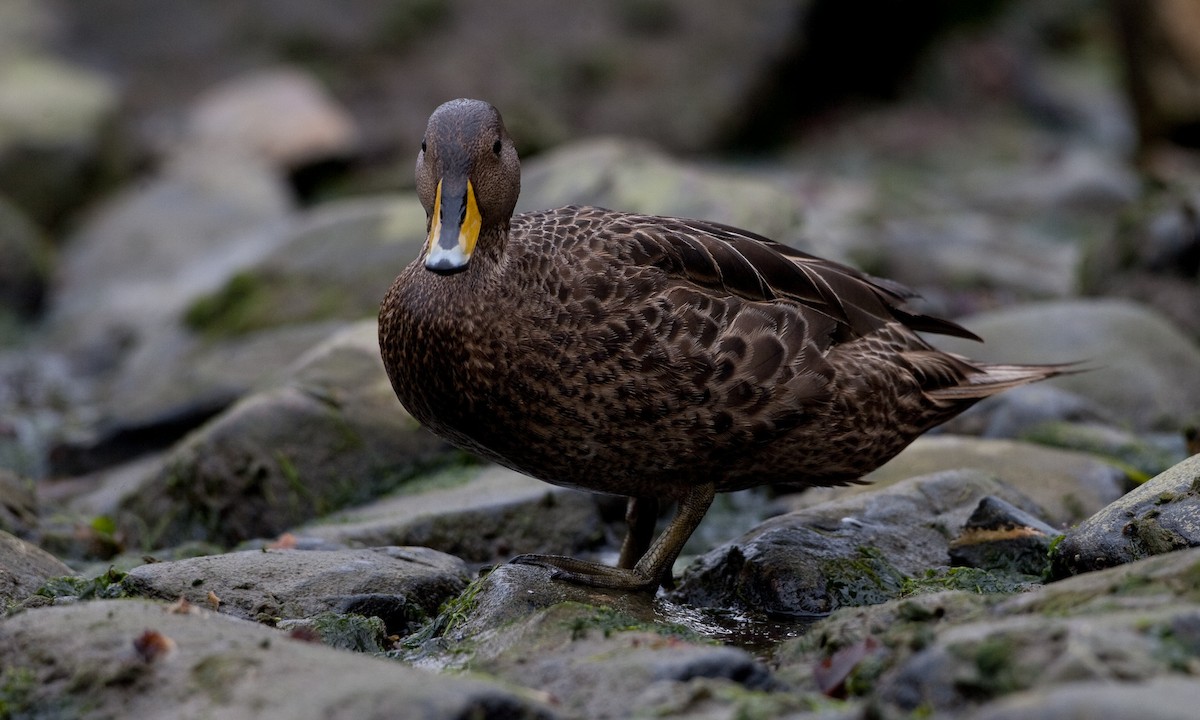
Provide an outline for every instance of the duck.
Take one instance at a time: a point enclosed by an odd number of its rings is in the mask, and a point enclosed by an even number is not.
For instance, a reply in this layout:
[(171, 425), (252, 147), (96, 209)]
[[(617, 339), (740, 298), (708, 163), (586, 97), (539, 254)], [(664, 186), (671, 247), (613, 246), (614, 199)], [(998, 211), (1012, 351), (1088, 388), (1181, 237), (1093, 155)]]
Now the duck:
[[(395, 394), (408, 412), (430, 431), (468, 452), (556, 486), (626, 497), (627, 530), (615, 566), (560, 555), (522, 554), (510, 562), (549, 568), (552, 579), (634, 593), (673, 587), (672, 567), (717, 494), (768, 485), (816, 487), (858, 482), (921, 435), (989, 396), (1069, 371), (1064, 365), (987, 364), (934, 348), (920, 333), (980, 339), (958, 323), (910, 309), (915, 294), (903, 285), (815, 256), (745, 230), (714, 222), (574, 206), (513, 215), (520, 190), (520, 160), (498, 110), (483, 100), (457, 99), (438, 106), (429, 119), (415, 163), (416, 191), (427, 215), (426, 238), (419, 256), (400, 272), (381, 302), (378, 327), (381, 356)], [(655, 538), (659, 508), (675, 503), (672, 519)]]

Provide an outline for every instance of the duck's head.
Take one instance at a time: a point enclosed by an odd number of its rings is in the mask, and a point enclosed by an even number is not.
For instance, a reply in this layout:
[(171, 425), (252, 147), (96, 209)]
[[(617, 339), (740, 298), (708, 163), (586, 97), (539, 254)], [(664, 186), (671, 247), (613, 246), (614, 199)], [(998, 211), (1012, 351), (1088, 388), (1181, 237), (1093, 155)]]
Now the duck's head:
[(515, 207), (520, 188), (520, 172), (518, 155), (497, 110), (484, 101), (461, 99), (441, 104), (430, 117), (416, 162), (416, 178), (418, 194), (427, 214), (427, 237), (424, 263), (427, 270), (443, 274), (455, 273), (466, 269), (479, 241), (503, 237)]

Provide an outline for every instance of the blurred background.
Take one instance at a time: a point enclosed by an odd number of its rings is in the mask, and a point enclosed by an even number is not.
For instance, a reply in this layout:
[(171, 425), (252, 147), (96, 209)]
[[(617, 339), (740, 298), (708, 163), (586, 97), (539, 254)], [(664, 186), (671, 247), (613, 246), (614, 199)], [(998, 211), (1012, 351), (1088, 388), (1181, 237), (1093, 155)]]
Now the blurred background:
[[(428, 115), (441, 101), (463, 96), (489, 100), (500, 109), (524, 159), (522, 210), (574, 202), (725, 221), (910, 284), (931, 309), (955, 317), (1046, 301), (1132, 301), (1103, 306), (1141, 328), (1152, 322), (1171, 337), (1171, 352), (1115, 332), (1111, 345), (1067, 345), (1053, 358), (1037, 342), (989, 336), (989, 347), (1009, 360), (1119, 359), (1132, 347), (1150, 356), (1195, 358), (1200, 334), (1200, 4), (1187, 0), (922, 0), (753, 0), (736, 5), (703, 0), (610, 0), (606, 2), (451, 0), (0, 0), (0, 466), (22, 478), (90, 478), (85, 485), (41, 486), (42, 499), (76, 498), (103, 485), (93, 474), (160, 452), (272, 378), (306, 350), (348, 323), (372, 318), (390, 281), (418, 251), (425, 218), (411, 191), (413, 162)], [(1148, 382), (1096, 380), (1092, 400), (1117, 386), (1128, 388), (1124, 404), (1108, 404), (1118, 426), (1177, 435), (1197, 412), (1200, 380), (1175, 359), (1155, 368), (1138, 359), (1129, 370)], [(85, 515), (113, 513), (113, 496), (82, 508)], [(1035, 329), (1062, 336), (1062, 324)]]

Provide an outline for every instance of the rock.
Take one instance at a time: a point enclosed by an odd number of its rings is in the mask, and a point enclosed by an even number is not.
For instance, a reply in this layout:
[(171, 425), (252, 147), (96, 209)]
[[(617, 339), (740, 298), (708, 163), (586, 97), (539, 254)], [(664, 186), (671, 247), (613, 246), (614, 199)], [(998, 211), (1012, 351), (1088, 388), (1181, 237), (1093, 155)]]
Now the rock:
[(1126, 476), (1124, 472), (1092, 456), (1020, 442), (978, 439), (945, 435), (930, 435), (918, 439), (889, 462), (864, 477), (865, 484), (834, 488), (812, 488), (798, 495), (780, 497), (779, 506), (793, 509), (806, 507), (835, 498), (873, 492), (908, 478), (944, 471), (967, 468), (989, 473), (1028, 497), (1041, 509), (1041, 516), (1050, 523), (1065, 526), (1080, 521), (1120, 497), (1126, 490)]
[(977, 470), (959, 470), (912, 478), (869, 493), (848, 496), (767, 520), (741, 537), (706, 554), (685, 570), (679, 588), (668, 596), (675, 601), (694, 606), (744, 609), (782, 618), (823, 614), (842, 606), (878, 603), (899, 595), (907, 578), (948, 563), (949, 543), (982, 497), (993, 494), (1036, 512), (1036, 507), (1019, 492)]
[(29, 537), (38, 525), (38, 509), (33, 483), (9, 470), (0, 468), (0, 532), (6, 532), (21, 537)]
[(176, 328), (188, 304), (198, 294), (216, 289), (229, 275), (261, 258), (282, 238), (273, 228), (283, 222), (291, 205), (281, 181), (272, 171), (248, 157), (216, 152), (195, 153), (175, 158), (157, 176), (110, 199), (83, 223), (77, 235), (70, 239), (62, 256), (59, 282), (51, 299), (50, 327), (53, 339), (64, 347), (92, 352), (101, 368), (113, 366), (132, 347), (163, 328)]
[(25, 55), (31, 52), (44, 50), (50, 43), (56, 33), (59, 18), (52, 7), (37, 0), (11, 0), (0, 5), (0, 63), (7, 57)]
[(413, 194), (408, 196), (336, 201), (317, 207), (280, 229), (269, 254), (203, 296), (192, 299), (184, 317), (187, 327), (210, 338), (224, 338), (287, 324), (310, 323), (335, 319), (354, 320), (377, 316), (379, 304), (395, 277), (418, 255), (425, 237), (425, 212)]
[(1085, 452), (1106, 459), (1119, 467), (1124, 468), (1131, 477), (1140, 482), (1160, 473), (1187, 457), (1183, 433), (1166, 437), (1152, 435), (1145, 437), (1107, 425), (1088, 423), (1073, 423), (1051, 422), (1030, 427), (1022, 435), (1023, 439), (1043, 445)]
[(354, 717), (368, 719), (396, 717), (399, 708), (412, 708), (430, 720), (465, 718), (554, 717), (545, 707), (494, 684), (465, 677), (444, 677), (391, 662), (288, 638), (279, 631), (203, 610), (182, 614), (170, 612), (166, 604), (137, 600), (107, 600), (31, 610), (0, 621), (0, 654), (6, 659), (0, 677), (8, 710), (18, 715), (164, 718), (214, 716), (236, 719), (271, 716), (297, 718)]
[(1079, 423), (1116, 425), (1118, 421), (1094, 403), (1076, 394), (1045, 383), (1038, 383), (1014, 388), (978, 404), (933, 431), (940, 434), (974, 435), (989, 439), (1022, 439), (1028, 431), (1049, 423)]
[(901, 663), (895, 671), (882, 677), (878, 697), (904, 713), (922, 706), (938, 712), (966, 711), (988, 700), (1035, 688), (1091, 681), (1145, 681), (1168, 674), (1173, 666), (1166, 656), (1162, 632), (1176, 624), (1186, 627), (1197, 624), (1197, 609), (1176, 607), (1158, 611), (1116, 612), (1105, 614), (1102, 625), (1093, 618), (1014, 617), (949, 627), (938, 634), (934, 642)]
[(1143, 608), (1159, 608), (1180, 603), (1200, 604), (1200, 549), (1190, 548), (1154, 556), (1109, 568), (1081, 574), (1046, 584), (1036, 592), (1019, 594), (1003, 600), (998, 604), (999, 611), (1008, 614), (1054, 615), (1059, 614), (1099, 615), (1107, 611)]
[[(914, 287), (982, 287), (998, 288), (1024, 298), (1069, 297), (1077, 291), (1076, 269), (1080, 264), (1081, 252), (1074, 244), (1053, 242), (1030, 229), (1020, 232), (988, 215), (976, 212), (955, 214), (932, 218), (897, 219), (887, 223), (879, 253), (872, 261), (881, 264), (886, 275)], [(993, 344), (993, 340), (968, 322), (967, 326)]]
[(966, 354), (983, 361), (1010, 362), (1081, 362), (1088, 371), (1052, 379), (1048, 383), (1081, 395), (1137, 429), (1180, 429), (1200, 406), (1200, 347), (1151, 310), (1126, 300), (1098, 300), (1034, 303), (960, 319), (962, 323), (987, 340), (986, 346), (950, 338), (937, 338), (934, 343), (943, 349)]
[(353, 546), (398, 545), (420, 545), (449, 553), (474, 563), (504, 562), (516, 554), (530, 553), (576, 555), (595, 548), (606, 536), (596, 495), (562, 489), (495, 465), (452, 468), (406, 483), (398, 492), (369, 504), (329, 515), (294, 531), (299, 537), (311, 537)]
[(1191, 678), (1175, 677), (1162, 677), (1139, 683), (1122, 682), (1116, 683), (1107, 678), (1097, 681), (1072, 683), (1047, 689), (1015, 694), (981, 710), (973, 717), (979, 720), (1068, 720), (1072, 718), (1094, 718), (1098, 720), (1117, 720), (1121, 718), (1137, 717), (1146, 720), (1188, 720), (1195, 716), (1195, 699), (1200, 691), (1200, 681)]
[(148, 547), (163, 547), (190, 540), (203, 540), (229, 545), (251, 538), (275, 536), (301, 523), (349, 505), (359, 504), (393, 489), (419, 472), (460, 456), (416, 423), (396, 400), (379, 356), (375, 321), (363, 321), (344, 330), (296, 361), (283, 384), (248, 396), (173, 447), (153, 479), (126, 497), (116, 523), (133, 543)]
[(119, 101), (116, 89), (107, 79), (89, 70), (36, 54), (0, 58), (0, 194), (6, 195), (41, 226), (60, 225), (66, 213), (79, 207), (98, 186), (115, 174), (119, 163), (114, 130)]
[(284, 620), (313, 617), (328, 612), (381, 618), (390, 634), (407, 634), (436, 614), (442, 602), (464, 590), (469, 578), (462, 560), (425, 548), (383, 547), (359, 550), (319, 551), (265, 549), (147, 564), (131, 569), (122, 582), (122, 590), (130, 595), (173, 601), (183, 598), (193, 605), (272, 625)]
[(355, 149), (358, 131), (353, 120), (311, 76), (297, 69), (283, 67), (255, 72), (220, 84), (201, 95), (191, 113), (183, 142), (201, 148), (215, 147), (249, 153), (284, 171), (291, 171), (311, 163), (349, 156)]
[(1057, 548), (1053, 558), (1053, 570), (1059, 577), (1096, 570), (1183, 548), (1200, 546), (1200, 455), (1190, 458), (1153, 478), (1070, 530)]
[(568, 144), (523, 165), (518, 213), (573, 204), (598, 206), (623, 211), (711, 220), (746, 229), (785, 243), (798, 241), (801, 216), (798, 200), (774, 182), (730, 169), (713, 169), (674, 160), (644, 143), (610, 139), (599, 139)]
[[(779, 644), (773, 655), (779, 680), (801, 692), (816, 688), (814, 667), (855, 649), (877, 648), (859, 655), (857, 663), (843, 671), (850, 706), (866, 707), (884, 717), (901, 717), (916, 711), (950, 717), (988, 717), (1014, 706), (1026, 707), (1031, 698), (1048, 698), (1065, 689), (1103, 683), (1139, 698), (1142, 684), (1181, 679), (1180, 672), (1194, 675), (1200, 656), (1200, 574), (1200, 549), (1191, 549), (1071, 578), (1004, 597), (976, 592), (946, 591), (917, 595), (870, 606), (843, 608), (809, 626), (807, 633)], [(1128, 702), (1124, 692), (1112, 702), (1121, 705)]]
[(37, 547), (0, 529), (0, 609), (4, 609), (23, 600), (34, 593), (45, 581), (53, 577), (74, 575), (74, 571), (51, 555)]
[[(808, 3), (762, 0), (744, 15), (731, 16), (720, 3), (701, 3), (682, 9), (662, 3), (609, 6), (569, 6), (543, 2), (498, 11), (486, 2), (471, 0), (461, 4), (425, 2), (392, 7), (363, 2), (340, 8), (315, 6), (301, 13), (264, 4), (221, 3), (202, 12), (169, 12), (153, 2), (133, 2), (116, 12), (66, 4), (61, 10), (71, 27), (89, 29), (72, 36), (74, 50), (103, 64), (126, 85), (139, 125), (162, 128), (197, 91), (269, 59), (288, 58), (302, 66), (319, 69), (321, 78), (363, 123), (364, 148), (375, 153), (415, 148), (430, 111), (452, 96), (486, 97), (504, 110), (509, 127), (528, 144), (544, 147), (584, 134), (645, 134), (676, 149), (697, 150), (715, 141), (743, 116), (764, 73), (770, 72), (796, 41), (794, 32)], [(480, 62), (446, 61), (448, 47), (470, 48)], [(134, 18), (140, 22), (139, 33), (129, 29)]]
[(50, 472), (64, 476), (90, 473), (164, 449), (250, 392), (278, 384), (295, 359), (346, 326), (334, 321), (266, 329), (235, 337), (210, 340), (172, 327), (153, 334), (128, 354), (115, 378), (104, 386), (104, 391), (87, 426), (54, 440), (49, 450)]
[(771, 691), (780, 689), (768, 669), (743, 650), (707, 643), (685, 627), (667, 620), (648, 597), (575, 586), (550, 580), (548, 568), (505, 565), (474, 585), (468, 602), (450, 602), (435, 631), (442, 633), (432, 654), (421, 655), (421, 662), (446, 664), (488, 674), (547, 695), (571, 717), (606, 718), (631, 717), (653, 706), (668, 705), (681, 694), (710, 692), (725, 717), (756, 702), (770, 702)]
[[(115, 345), (106, 362), (111, 367), (93, 418), (80, 431), (55, 443), (55, 471), (76, 475), (168, 445), (246, 393), (276, 382), (286, 366), (345, 321), (376, 316), (381, 299), (397, 273), (417, 254), (424, 235), (424, 212), (415, 198), (331, 202), (288, 221), (244, 218), (248, 228), (236, 252), (223, 246), (239, 238), (213, 228), (220, 258), (191, 249), (161, 250), (167, 257), (145, 262), (164, 266), (152, 274), (165, 280), (126, 277), (122, 269), (113, 267), (107, 282), (80, 286), (114, 303), (113, 308), (63, 309), (57, 316), (64, 333), (83, 322), (88, 329), (77, 333), (99, 345)], [(126, 245), (139, 235), (133, 226), (155, 222), (137, 199), (127, 217), (105, 230), (103, 221), (84, 242), (106, 247), (80, 251), (79, 267), (89, 258), (104, 275), (102, 256), (133, 250)], [(167, 232), (167, 239), (183, 241), (184, 232), (200, 232), (202, 222), (193, 209), (180, 212), (180, 229)], [(218, 199), (191, 198), (187, 202), (216, 214)], [(61, 306), (83, 299), (67, 291)], [(75, 337), (65, 342), (76, 346), (82, 339)], [(167, 195), (187, 195), (179, 188)]]
[(40, 310), (50, 269), (49, 250), (40, 233), (18, 208), (0, 196), (0, 338), (4, 332), (3, 325), (6, 316), (19, 319), (30, 319)]
[(1041, 520), (998, 498), (989, 496), (983, 498), (958, 535), (950, 544), (949, 555), (952, 565), (1040, 577), (1047, 568), (1049, 551), (1053, 541), (1063, 534)]

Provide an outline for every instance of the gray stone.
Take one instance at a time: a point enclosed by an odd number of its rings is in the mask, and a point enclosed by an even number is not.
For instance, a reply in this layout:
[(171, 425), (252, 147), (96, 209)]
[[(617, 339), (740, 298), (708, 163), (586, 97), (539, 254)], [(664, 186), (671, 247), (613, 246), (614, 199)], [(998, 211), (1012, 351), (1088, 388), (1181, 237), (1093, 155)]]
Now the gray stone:
[(1094, 403), (1081, 396), (1046, 383), (1036, 383), (1015, 388), (981, 402), (938, 428), (937, 433), (943, 433), (980, 436), (986, 439), (1020, 439), (1029, 431), (1047, 423), (1086, 423), (1115, 425), (1119, 421)]
[(1090, 455), (1020, 442), (971, 438), (946, 435), (932, 435), (919, 438), (893, 459), (863, 478), (866, 484), (834, 488), (814, 488), (795, 496), (785, 496), (779, 501), (783, 507), (798, 508), (840, 497), (874, 492), (904, 479), (942, 471), (968, 468), (989, 473), (1033, 500), (1041, 510), (1040, 516), (1046, 521), (1063, 527), (1082, 520), (1120, 497), (1125, 492), (1126, 480), (1124, 472)]
[(358, 131), (352, 118), (311, 76), (295, 68), (279, 67), (238, 77), (211, 88), (200, 96), (190, 114), (183, 143), (200, 148), (219, 148), (250, 153), (283, 170), (290, 170), (317, 161), (348, 157), (356, 148)]
[(364, 321), (336, 335), (297, 360), (282, 385), (250, 395), (201, 427), (169, 452), (160, 471), (125, 499), (116, 521), (134, 545), (163, 547), (189, 540), (205, 540), (228, 545), (256, 537), (270, 537), (339, 508), (364, 502), (394, 488), (421, 471), (460, 456), (443, 442), (417, 425), (396, 400), (379, 356), (375, 321)]
[(883, 701), (909, 713), (919, 707), (942, 712), (965, 710), (990, 699), (1038, 688), (1092, 681), (1147, 681), (1172, 671), (1171, 653), (1162, 634), (1173, 627), (1200, 627), (1200, 609), (1192, 606), (1168, 608), (1156, 611), (1112, 612), (1100, 618), (1054, 618), (1025, 616), (978, 622), (944, 628), (931, 644), (900, 663), (896, 669), (883, 678), (878, 693)]
[(0, 529), (0, 610), (17, 603), (31, 595), (49, 578), (76, 574), (73, 570), (45, 551)]
[(290, 212), (290, 200), (280, 178), (268, 168), (248, 157), (218, 152), (197, 152), (173, 158), (156, 176), (109, 199), (83, 222), (62, 253), (59, 283), (51, 299), (50, 328), (53, 338), (64, 347), (88, 349), (117, 347), (109, 353), (126, 352), (129, 346), (166, 327), (177, 327), (187, 305), (198, 294), (216, 289), (229, 275), (261, 258), (282, 239), (281, 233), (272, 231)]
[(798, 242), (800, 237), (801, 212), (799, 202), (777, 182), (727, 168), (717, 169), (674, 160), (645, 143), (610, 139), (598, 139), (566, 145), (525, 164), (522, 169), (521, 190), (517, 211), (531, 211), (573, 204), (598, 206), (623, 211), (704, 219), (733, 225), (782, 242)]
[(391, 634), (407, 634), (436, 613), (442, 602), (464, 590), (468, 580), (465, 564), (457, 558), (422, 547), (384, 547), (359, 550), (321, 551), (263, 549), (147, 564), (131, 569), (122, 582), (122, 589), (130, 595), (175, 601), (182, 597), (195, 606), (217, 609), (240, 618), (273, 624), (289, 619), (310, 618), (326, 612), (380, 617)]
[(1053, 559), (1055, 572), (1060, 576), (1092, 571), (1183, 548), (1200, 546), (1200, 455), (1196, 455), (1148, 481), (1070, 530), (1058, 546)]
[(32, 54), (0, 57), (0, 194), (6, 195), (41, 225), (61, 224), (65, 212), (77, 208), (98, 185), (115, 173), (117, 161), (114, 132), (118, 101), (117, 90), (109, 80), (90, 70), (47, 57)]
[[(620, 592), (553, 580), (553, 569), (540, 566), (517, 564), (501, 564), (474, 583), (471, 589), (448, 607), (451, 616), (439, 618), (441, 626), (436, 631), (451, 647), (466, 647), (478, 639), (490, 638), (502, 629), (527, 620), (541, 612), (562, 604), (608, 609), (632, 622), (648, 625), (667, 621), (651, 598), (643, 594)], [(503, 644), (496, 644), (491, 650), (483, 649), (485, 655), (502, 653)]]
[(1086, 573), (1049, 583), (1036, 592), (1019, 594), (1001, 601), (997, 609), (1001, 614), (1098, 615), (1106, 611), (1146, 608), (1159, 608), (1180, 603), (1200, 604), (1200, 548), (1191, 548), (1154, 556), (1109, 568)]
[(559, 488), (498, 466), (471, 466), (451, 468), (406, 484), (400, 491), (364, 506), (337, 512), (294, 531), (298, 536), (318, 538), (352, 546), (398, 545), (421, 545), (455, 555), (470, 562), (485, 563), (503, 562), (517, 554), (532, 553), (575, 555), (594, 548), (604, 540), (605, 530), (595, 495)]
[(1052, 379), (1047, 382), (1085, 397), (1136, 429), (1180, 429), (1200, 408), (1200, 347), (1159, 315), (1141, 305), (1121, 300), (1079, 300), (1028, 304), (959, 319), (988, 342), (984, 345), (950, 338), (935, 338), (935, 344), (945, 349), (970, 355), (979, 360), (1001, 362), (1081, 362), (1089, 371)]
[(277, 229), (272, 251), (204, 296), (191, 299), (186, 319), (190, 328), (210, 338), (230, 337), (265, 328), (335, 319), (354, 320), (377, 316), (379, 304), (395, 277), (418, 255), (425, 236), (425, 212), (414, 195), (338, 201), (319, 206)]
[(1186, 458), (1187, 454), (1183, 433), (1167, 434), (1136, 434), (1107, 424), (1050, 422), (1031, 427), (1022, 433), (1022, 439), (1044, 445), (1089, 453), (1122, 468), (1137, 482), (1144, 482)]
[(816, 690), (814, 664), (826, 665), (837, 653), (872, 646), (877, 651), (861, 653), (857, 663), (841, 669), (850, 697), (878, 709), (883, 717), (903, 716), (914, 711), (949, 717), (975, 717), (1013, 701), (1023, 706), (1032, 697), (1048, 697), (1061, 689), (1102, 682), (1114, 687), (1132, 688), (1194, 672), (1200, 657), (1200, 549), (1191, 549), (1028, 589), (1008, 596), (970, 591), (945, 591), (916, 595), (865, 607), (844, 607), (808, 627), (806, 632), (779, 645), (772, 654), (779, 679), (800, 691)]
[(869, 493), (848, 496), (767, 520), (740, 538), (706, 554), (686, 569), (678, 589), (669, 595), (673, 600), (695, 606), (745, 609), (777, 616), (821, 615), (841, 606), (877, 603), (900, 595), (906, 578), (949, 563), (948, 545), (982, 497), (993, 494), (1037, 513), (1036, 506), (1019, 492), (978, 470), (959, 470), (912, 478)]
[(31, 610), (0, 621), (0, 655), (6, 659), (0, 673), (0, 687), (6, 688), (6, 707), (15, 714), (42, 717), (134, 717), (159, 719), (187, 717), (260, 718), (264, 715), (313, 720), (335, 717), (382, 719), (412, 714), (432, 720), (466, 718), (551, 718), (555, 714), (536, 702), (490, 683), (466, 677), (441, 676), (385, 660), (358, 655), (288, 638), (280, 631), (202, 610), (181, 614), (171, 612), (166, 604), (139, 600), (107, 600)]
[[(696, 150), (716, 141), (743, 117), (762, 80), (798, 40), (794, 35), (809, 3), (759, 0), (745, 13), (730, 14), (721, 3), (697, 3), (684, 10), (671, 4), (582, 5), (536, 2), (499, 8), (486, 2), (380, 4), (358, 0), (339, 7), (315, 5), (300, 11), (267, 3), (219, 3), (203, 10), (169, 7), (142, 0), (114, 9), (64, 4), (62, 11), (73, 26), (90, 29), (73, 37), (77, 51), (96, 58), (128, 85), (131, 101), (145, 123), (161, 129), (197, 91), (271, 58), (291, 58), (320, 71), (320, 76), (364, 123), (365, 140), (372, 151), (415, 148), (431, 109), (453, 96), (483, 97), (506, 109), (505, 119), (516, 135), (541, 148), (584, 133), (644, 134), (678, 149)], [(471, 53), (448, 61), (446, 48), (470, 48)]]
[(1144, 720), (1190, 720), (1196, 716), (1196, 698), (1200, 696), (1200, 680), (1188, 677), (1162, 677), (1143, 682), (1114, 682), (1109, 679), (1098, 681), (1065, 684), (1061, 686), (1015, 694), (984, 708), (974, 715), (975, 720), (1073, 720), (1079, 718), (1093, 720), (1122, 720), (1135, 717)]
[(505, 565), (480, 583), (464, 624), (448, 628), (440, 643), (444, 661), (549, 695), (570, 717), (621, 718), (634, 716), (647, 705), (668, 705), (667, 696), (700, 685), (723, 688), (715, 694), (724, 716), (733, 716), (778, 688), (769, 670), (744, 650), (707, 643), (684, 627), (666, 622), (653, 608), (649, 598), (580, 587), (548, 580), (548, 569)]
[(50, 43), (58, 29), (58, 17), (51, 5), (40, 0), (9, 0), (0, 5), (0, 62), (7, 56), (27, 55), (31, 52), (44, 50)]
[[(884, 265), (888, 275), (915, 287), (966, 287), (979, 286), (1002, 289), (1022, 297), (1068, 297), (1077, 292), (1077, 270), (1082, 252), (1072, 243), (1057, 242), (1030, 229), (998, 222), (992, 216), (979, 212), (949, 214), (927, 218), (893, 220), (886, 224), (882, 246), (873, 261)], [(982, 335), (971, 323), (966, 326)], [(993, 338), (983, 335), (990, 344)]]

